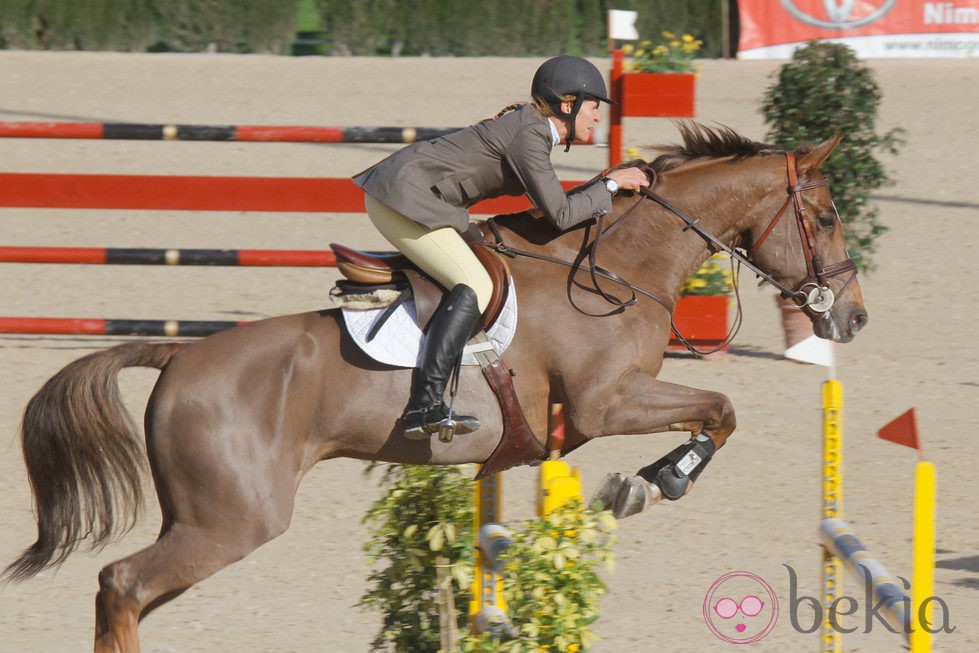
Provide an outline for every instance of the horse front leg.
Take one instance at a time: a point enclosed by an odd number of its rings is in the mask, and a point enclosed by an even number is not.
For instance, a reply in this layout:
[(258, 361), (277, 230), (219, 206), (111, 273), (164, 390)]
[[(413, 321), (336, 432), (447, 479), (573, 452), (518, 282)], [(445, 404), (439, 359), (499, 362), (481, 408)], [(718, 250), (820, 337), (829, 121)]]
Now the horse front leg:
[(728, 398), (722, 394), (660, 381), (648, 374), (639, 371), (616, 385), (610, 396), (589, 398), (584, 405), (603, 406), (601, 410), (582, 416), (577, 425), (583, 433), (593, 433), (592, 437), (616, 434), (652, 433), (670, 431), (690, 431), (691, 439), (650, 465), (642, 468), (631, 478), (617, 473), (608, 474), (593, 497), (620, 518), (637, 513), (663, 498), (677, 500), (688, 493), (717, 450), (721, 448), (736, 427), (734, 410)]

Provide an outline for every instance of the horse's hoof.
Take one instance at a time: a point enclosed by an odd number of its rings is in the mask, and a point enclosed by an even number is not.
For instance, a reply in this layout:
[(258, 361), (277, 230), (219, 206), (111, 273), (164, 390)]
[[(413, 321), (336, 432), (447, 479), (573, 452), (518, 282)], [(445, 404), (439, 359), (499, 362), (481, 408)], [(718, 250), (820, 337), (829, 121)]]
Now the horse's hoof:
[(626, 482), (626, 477), (620, 473), (616, 472), (606, 474), (606, 475), (591, 498), (589, 505), (600, 504), (598, 509), (603, 510), (609, 510), (613, 509), (620, 491)]
[(659, 487), (638, 476), (633, 476), (624, 483), (616, 499), (613, 509), (613, 515), (619, 519), (639, 513), (662, 499), (663, 495)]
[(627, 478), (621, 473), (616, 472), (607, 474), (592, 497), (590, 505), (600, 503), (600, 509), (611, 510), (614, 517), (618, 519), (636, 514), (663, 499), (663, 494), (660, 488), (638, 476)]

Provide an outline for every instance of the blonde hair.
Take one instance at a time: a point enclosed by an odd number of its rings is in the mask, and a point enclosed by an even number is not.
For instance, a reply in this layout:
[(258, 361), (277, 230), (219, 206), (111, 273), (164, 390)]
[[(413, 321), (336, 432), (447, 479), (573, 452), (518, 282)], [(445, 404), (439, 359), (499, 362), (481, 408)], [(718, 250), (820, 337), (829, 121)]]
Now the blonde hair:
[[(540, 98), (535, 97), (529, 102), (522, 102), (514, 103), (505, 107), (492, 118), (496, 119), (522, 106), (529, 105), (545, 117), (551, 117), (557, 115), (549, 104)], [(576, 96), (572, 95), (565, 95), (560, 98), (560, 101), (575, 102)]]

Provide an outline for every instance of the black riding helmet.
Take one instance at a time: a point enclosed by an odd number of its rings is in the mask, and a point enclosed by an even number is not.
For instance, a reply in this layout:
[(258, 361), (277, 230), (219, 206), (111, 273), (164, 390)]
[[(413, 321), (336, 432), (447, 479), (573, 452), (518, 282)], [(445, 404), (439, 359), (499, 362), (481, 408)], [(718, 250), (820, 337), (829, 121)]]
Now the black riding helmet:
[[(566, 141), (565, 152), (569, 150), (574, 137), (576, 118), (582, 103), (588, 98), (611, 104), (616, 104), (608, 95), (604, 77), (594, 65), (585, 59), (569, 55), (562, 55), (545, 61), (538, 69), (532, 81), (531, 96), (547, 104), (556, 116), (566, 119), (569, 123), (569, 131)], [(571, 115), (564, 114), (560, 107), (563, 96), (576, 96)]]

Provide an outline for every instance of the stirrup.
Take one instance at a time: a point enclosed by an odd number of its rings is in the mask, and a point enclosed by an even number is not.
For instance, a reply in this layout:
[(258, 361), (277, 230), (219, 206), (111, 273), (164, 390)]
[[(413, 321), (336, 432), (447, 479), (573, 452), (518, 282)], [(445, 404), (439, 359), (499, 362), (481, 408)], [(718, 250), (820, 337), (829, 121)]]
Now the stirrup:
[(465, 415), (453, 414), (449, 420), (449, 412), (444, 403), (440, 402), (427, 408), (407, 411), (404, 415), (404, 434), (407, 439), (414, 440), (428, 440), (433, 434), (438, 433), (442, 441), (449, 442), (454, 435), (460, 435), (474, 432), (480, 428), (480, 422), (476, 417)]

